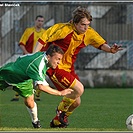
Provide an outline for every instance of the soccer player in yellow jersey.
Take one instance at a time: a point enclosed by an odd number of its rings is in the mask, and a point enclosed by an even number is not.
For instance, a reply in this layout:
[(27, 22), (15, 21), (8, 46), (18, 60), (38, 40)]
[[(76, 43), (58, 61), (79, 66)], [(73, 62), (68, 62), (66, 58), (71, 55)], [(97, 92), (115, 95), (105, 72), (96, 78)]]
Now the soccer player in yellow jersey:
[[(35, 21), (35, 25), (32, 27), (30, 27), (26, 28), (19, 42), (19, 45), (22, 50), (23, 54), (28, 54), (33, 52), (34, 47), (36, 44), (39, 37), (43, 35), (42, 34), (46, 31), (45, 30), (43, 27), (44, 21), (44, 17), (42, 15), (38, 15), (37, 17), (36, 15)], [(36, 90), (35, 99), (39, 101), (40, 99), (40, 93), (42, 92), (38, 89)], [(19, 95), (16, 91), (14, 98), (10, 100), (13, 101), (18, 101), (19, 99)]]
[(47, 70), (47, 74), (50, 78), (56, 87), (59, 91), (69, 88), (72, 88), (73, 90), (72, 94), (64, 96), (62, 101), (59, 104), (56, 111), (56, 115), (52, 120), (49, 125), (54, 128), (55, 127), (67, 127), (68, 125), (68, 116), (70, 116), (76, 108), (80, 105), (81, 101), (80, 97), (83, 93), (84, 91), (84, 87), (82, 83), (80, 82), (79, 78), (75, 72), (74, 65), (77, 55), (81, 49), (89, 45), (91, 45), (96, 48), (103, 51), (114, 54), (115, 53), (121, 50), (122, 50), (121, 45), (114, 44), (113, 46), (109, 46), (105, 40), (91, 27), (89, 26), (91, 21), (92, 21), (92, 17), (86, 8), (77, 7), (73, 12), (71, 21), (67, 23), (59, 23), (54, 25), (45, 31), (44, 33), (39, 39), (35, 48), (34, 52), (40, 51), (43, 46), (44, 46), (46, 50), (48, 46), (52, 43), (61, 47), (64, 52), (64, 55), (60, 63), (56, 69), (55, 70), (51, 69), (51, 68)]

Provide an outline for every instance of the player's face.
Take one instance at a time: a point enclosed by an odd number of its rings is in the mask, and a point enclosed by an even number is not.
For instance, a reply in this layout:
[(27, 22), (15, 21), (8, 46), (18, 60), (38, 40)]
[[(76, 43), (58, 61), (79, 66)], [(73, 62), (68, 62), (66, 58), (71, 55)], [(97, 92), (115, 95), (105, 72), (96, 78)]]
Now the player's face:
[(86, 18), (84, 18), (80, 20), (80, 22), (75, 24), (75, 27), (76, 29), (79, 34), (84, 34), (88, 28), (90, 23), (90, 21)]
[(48, 59), (50, 67), (52, 67), (54, 70), (60, 62), (63, 56), (62, 54), (56, 53), (51, 57), (52, 56), (48, 55)]
[(38, 28), (42, 28), (42, 27), (44, 23), (44, 18), (38, 17), (36, 21), (35, 22), (36, 27)]

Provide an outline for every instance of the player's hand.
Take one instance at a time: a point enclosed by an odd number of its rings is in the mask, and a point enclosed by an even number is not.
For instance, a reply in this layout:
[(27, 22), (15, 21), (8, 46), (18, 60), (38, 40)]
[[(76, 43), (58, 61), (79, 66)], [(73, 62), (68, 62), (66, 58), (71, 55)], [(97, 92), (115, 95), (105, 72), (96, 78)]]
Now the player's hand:
[(64, 96), (68, 94), (70, 94), (74, 91), (71, 89), (66, 89), (59, 92), (61, 93), (60, 96)]
[(122, 45), (117, 45), (116, 43), (112, 46), (111, 47), (110, 52), (114, 54), (115, 53), (121, 50), (123, 50)]

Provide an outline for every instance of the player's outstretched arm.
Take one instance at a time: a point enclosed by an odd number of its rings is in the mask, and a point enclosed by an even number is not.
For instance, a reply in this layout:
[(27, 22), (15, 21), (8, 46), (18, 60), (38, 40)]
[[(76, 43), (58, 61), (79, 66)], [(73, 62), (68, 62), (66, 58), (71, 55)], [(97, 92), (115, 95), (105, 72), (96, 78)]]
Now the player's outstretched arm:
[(123, 50), (122, 45), (119, 45), (115, 43), (115, 45), (114, 43), (111, 47), (107, 44), (103, 44), (101, 47), (101, 51), (102, 50), (106, 52), (113, 53), (114, 54), (121, 50)]
[(68, 94), (72, 94), (70, 93), (74, 91), (71, 89), (66, 89), (62, 91), (59, 91), (54, 89), (49, 86), (45, 86), (41, 84), (38, 84), (38, 87), (40, 90), (50, 94), (60, 96), (64, 96)]

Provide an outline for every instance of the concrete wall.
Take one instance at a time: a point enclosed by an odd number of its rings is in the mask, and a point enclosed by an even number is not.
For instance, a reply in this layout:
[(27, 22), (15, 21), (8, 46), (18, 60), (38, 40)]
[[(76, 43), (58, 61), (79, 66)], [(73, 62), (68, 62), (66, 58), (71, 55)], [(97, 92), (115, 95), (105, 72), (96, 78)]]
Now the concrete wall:
[(86, 70), (82, 71), (78, 70), (75, 72), (78, 74), (81, 81), (84, 85), (86, 87), (91, 87), (91, 88), (96, 87), (100, 87), (111, 88), (109, 87), (118, 88), (122, 87), (126, 88), (129, 87), (133, 88), (133, 71), (125, 70)]

